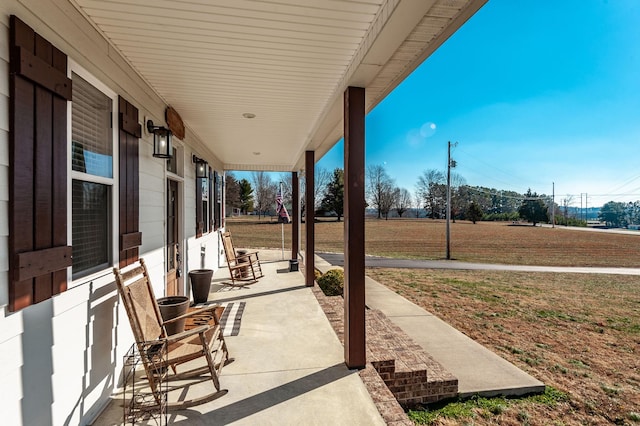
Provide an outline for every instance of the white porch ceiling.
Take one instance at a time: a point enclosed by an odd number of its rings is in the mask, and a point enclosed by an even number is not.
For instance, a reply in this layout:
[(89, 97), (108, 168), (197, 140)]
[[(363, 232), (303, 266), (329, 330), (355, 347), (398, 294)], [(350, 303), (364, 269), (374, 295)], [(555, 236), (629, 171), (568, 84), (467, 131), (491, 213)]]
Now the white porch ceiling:
[[(376, 105), (483, 5), (488, 0), (71, 0), (79, 9), (165, 101), (179, 112), (189, 132), (195, 133), (228, 170), (292, 171), (302, 168), (305, 150), (316, 150), (316, 160), (326, 153), (342, 136), (342, 96), (347, 85), (365, 87), (367, 113)], [(254, 119), (243, 118), (244, 113), (256, 114)]]

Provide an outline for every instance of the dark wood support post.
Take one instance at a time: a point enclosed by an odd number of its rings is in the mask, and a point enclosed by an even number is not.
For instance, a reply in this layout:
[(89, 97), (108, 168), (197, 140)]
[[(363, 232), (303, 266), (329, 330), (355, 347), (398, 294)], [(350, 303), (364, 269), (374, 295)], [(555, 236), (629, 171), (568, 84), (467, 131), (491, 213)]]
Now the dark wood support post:
[(299, 180), (297, 172), (292, 172), (292, 210), (291, 214), (292, 220), (292, 246), (291, 259), (295, 260), (299, 259), (298, 258), (300, 235), (300, 223), (299, 200)]
[(348, 87), (344, 94), (344, 202), (344, 270), (345, 274), (344, 293), (345, 318), (344, 323), (344, 339), (345, 361), (348, 368), (364, 368), (366, 363), (365, 320), (365, 225), (364, 221), (365, 211), (365, 88)]
[(305, 180), (306, 184), (305, 201), (305, 234), (306, 238), (305, 243), (305, 280), (306, 286), (313, 286), (315, 279), (315, 265), (314, 258), (315, 250), (314, 227), (315, 222), (314, 213), (314, 196), (315, 186), (314, 188), (315, 164), (314, 151), (306, 151), (305, 156)]

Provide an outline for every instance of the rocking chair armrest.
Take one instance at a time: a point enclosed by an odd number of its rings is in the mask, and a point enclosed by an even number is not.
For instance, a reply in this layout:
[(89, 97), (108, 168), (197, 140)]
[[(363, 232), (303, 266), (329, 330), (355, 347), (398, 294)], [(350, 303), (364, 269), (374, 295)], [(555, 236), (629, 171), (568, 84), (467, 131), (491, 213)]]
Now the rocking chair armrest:
[(192, 310), (183, 315), (183, 316), (188, 318), (189, 316), (198, 315), (205, 313), (211, 312), (215, 312), (215, 310), (221, 307), (222, 307), (222, 305), (215, 303), (217, 304), (210, 305)]
[(168, 343), (172, 343), (194, 335), (203, 333), (209, 330), (211, 327), (207, 325), (202, 325), (182, 332), (167, 336), (158, 340), (163, 340)]
[(237, 254), (235, 258), (237, 262), (238, 259), (249, 259), (250, 262), (252, 256), (256, 256), (256, 260), (258, 252), (256, 251), (254, 252), (245, 253), (238, 255)]
[(211, 305), (201, 308), (190, 311), (184, 314), (174, 318), (164, 321), (163, 320), (163, 325), (170, 324), (179, 320), (186, 319), (196, 315), (200, 315), (204, 313), (214, 312), (217, 307), (218, 309), (221, 305), (217, 304), (215, 305)]

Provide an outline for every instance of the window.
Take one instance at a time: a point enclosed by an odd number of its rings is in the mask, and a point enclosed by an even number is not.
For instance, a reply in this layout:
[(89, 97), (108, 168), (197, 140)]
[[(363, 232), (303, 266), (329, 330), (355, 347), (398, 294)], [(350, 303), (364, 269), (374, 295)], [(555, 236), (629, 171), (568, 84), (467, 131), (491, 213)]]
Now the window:
[(75, 279), (103, 269), (113, 262), (113, 229), (114, 161), (114, 144), (113, 113), (114, 95), (109, 96), (73, 71), (73, 98), (71, 110), (71, 188), (72, 214), (71, 223), (73, 254), (72, 276)]
[(214, 205), (213, 209), (214, 213), (214, 226), (216, 230), (222, 226), (221, 220), (222, 212), (222, 185), (223, 181), (222, 177), (218, 172), (214, 172)]
[(196, 178), (196, 238), (201, 237), (203, 234), (215, 231), (217, 227), (215, 223), (215, 214), (214, 209), (217, 204), (216, 184), (214, 180), (214, 171), (209, 167), (207, 177), (203, 178)]
[(210, 187), (210, 183), (208, 178), (199, 178), (202, 194), (202, 210), (203, 214), (202, 218), (203, 226), (203, 233), (207, 233), (211, 230), (209, 224), (210, 219), (209, 217), (210, 211), (209, 206), (210, 200), (209, 193)]
[(167, 158), (166, 168), (168, 172), (178, 175), (178, 151), (177, 147), (172, 147), (172, 155), (173, 156), (168, 159)]

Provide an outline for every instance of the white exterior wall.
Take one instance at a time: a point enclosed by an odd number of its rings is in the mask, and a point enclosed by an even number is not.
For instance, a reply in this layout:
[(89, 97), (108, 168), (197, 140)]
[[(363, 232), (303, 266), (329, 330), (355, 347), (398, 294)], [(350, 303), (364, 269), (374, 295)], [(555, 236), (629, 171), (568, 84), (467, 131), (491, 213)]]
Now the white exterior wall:
[[(14, 313), (8, 312), (8, 263), (9, 71), (9, 15), (14, 14), (57, 47), (106, 86), (139, 108), (143, 134), (140, 144), (140, 228), (143, 242), (140, 253), (149, 266), (156, 297), (162, 297), (164, 289), (164, 265), (166, 182), (165, 161), (152, 157), (152, 137), (146, 134), (143, 120), (148, 117), (156, 123), (162, 123), (166, 106), (81, 15), (65, 0), (3, 0), (0, 4), (0, 364), (3, 368), (3, 377), (0, 381), (0, 410), (3, 425), (44, 425), (87, 424), (100, 412), (119, 383), (123, 356), (134, 341), (124, 308), (120, 305), (110, 269), (79, 282), (70, 283), (69, 290), (53, 298)], [(218, 269), (220, 250), (217, 232), (195, 239), (195, 170), (190, 158), (193, 152), (220, 170), (220, 162), (197, 140), (190, 138), (189, 128), (183, 144), (184, 150), (183, 211), (183, 234), (185, 241), (183, 268), (186, 286), (189, 269), (205, 268)], [(201, 257), (201, 246), (205, 246), (205, 256)], [(114, 224), (117, 233), (117, 219)]]

